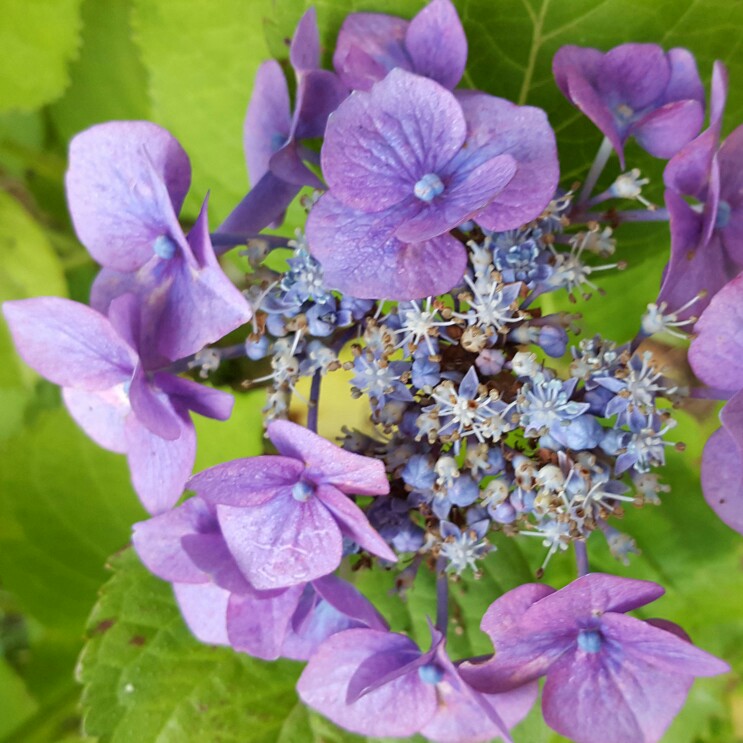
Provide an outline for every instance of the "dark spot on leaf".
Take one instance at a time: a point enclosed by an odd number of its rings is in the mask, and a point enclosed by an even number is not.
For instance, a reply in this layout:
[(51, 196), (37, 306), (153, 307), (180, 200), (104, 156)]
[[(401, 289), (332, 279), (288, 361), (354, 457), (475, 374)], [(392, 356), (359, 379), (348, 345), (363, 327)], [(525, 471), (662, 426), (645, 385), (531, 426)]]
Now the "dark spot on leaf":
[(115, 618), (111, 618), (100, 621), (90, 632), (91, 636), (102, 634), (106, 632), (115, 624), (117, 620)]
[(146, 638), (140, 635), (135, 635), (130, 639), (129, 644), (136, 646), (143, 646), (146, 642)]

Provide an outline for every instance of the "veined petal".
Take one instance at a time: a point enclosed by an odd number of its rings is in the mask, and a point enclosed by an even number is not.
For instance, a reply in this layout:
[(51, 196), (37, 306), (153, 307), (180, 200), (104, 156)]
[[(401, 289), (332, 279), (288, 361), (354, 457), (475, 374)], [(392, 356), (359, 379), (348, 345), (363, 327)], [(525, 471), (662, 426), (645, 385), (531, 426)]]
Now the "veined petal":
[(173, 506), (178, 500), (183, 492), (187, 480), (192, 470), (195, 457), (195, 435), (192, 422), (188, 419), (187, 412), (181, 415), (181, 434), (176, 440), (168, 441), (152, 433), (132, 415), (127, 417), (125, 430), (127, 442), (127, 456), (134, 488), (148, 512), (155, 514), (165, 511)]
[(412, 64), (404, 46), (405, 34), (410, 22), (395, 16), (373, 13), (350, 13), (344, 21), (339, 33), (333, 59), (334, 68), (345, 85), (354, 90), (368, 91), (376, 81), (382, 80), (391, 69), (398, 67), (412, 71)]
[(267, 430), (269, 438), (281, 454), (304, 462), (305, 468), (304, 477), (318, 483), (328, 483), (345, 492), (362, 495), (384, 495), (390, 492), (383, 461), (349, 452), (335, 445), (304, 427), (287, 421), (276, 420), (269, 424)]
[(432, 0), (411, 20), (405, 35), (405, 48), (413, 64), (413, 68), (416, 73), (432, 79), (449, 89), (455, 88), (463, 75), (467, 59), (467, 39), (455, 7), (449, 0)]
[(278, 589), (306, 582), (333, 572), (341, 562), (342, 542), (340, 530), (330, 512), (318, 498), (312, 496), (305, 502), (297, 501), (289, 490), (279, 492), (275, 497), (257, 506), (237, 508), (231, 506), (217, 505), (217, 513), (221, 529), (230, 550), (244, 574), (255, 588), (262, 590)]
[(328, 193), (323, 196), (310, 213), (306, 229), (311, 252), (323, 264), (324, 276), (327, 285), (351, 296), (362, 298), (414, 299), (442, 294), (448, 291), (460, 281), (466, 268), (467, 254), (463, 245), (448, 233), (424, 242), (407, 244), (397, 239), (393, 234), (399, 223), (399, 218), (390, 218), (389, 213), (369, 214), (350, 209)]
[(107, 318), (86, 306), (66, 299), (54, 297), (42, 297), (5, 302), (2, 307), (17, 349), (26, 363), (47, 379), (58, 385), (91, 391), (108, 389), (129, 380), (138, 360), (135, 352), (116, 332)]
[(378, 212), (400, 203), (413, 195), (414, 185), (426, 174), (439, 173), (465, 142), (466, 125), (461, 108), (452, 94), (437, 83), (396, 68), (368, 93), (357, 91), (342, 103), (329, 120), (321, 155), (323, 173), (335, 197), (348, 206), (367, 212)]
[(346, 534), (364, 549), (391, 562), (397, 562), (397, 557), (384, 540), (371, 526), (363, 511), (345, 495), (335, 488), (329, 485), (320, 485), (317, 490), (317, 496), (335, 517)]
[(190, 165), (187, 155), (174, 137), (163, 128), (145, 121), (123, 121), (99, 124), (75, 136), (70, 145), (69, 166), (65, 179), (68, 201), (74, 226), (81, 241), (100, 264), (122, 272), (135, 271), (152, 257), (154, 241), (161, 235), (177, 236), (181, 232), (176, 219), (190, 184)]
[(260, 505), (271, 499), (281, 490), (290, 490), (292, 486), (298, 482), (304, 470), (304, 464), (295, 458), (265, 455), (239, 459), (212, 467), (195, 475), (188, 481), (187, 486), (210, 503), (241, 507), (246, 507)]

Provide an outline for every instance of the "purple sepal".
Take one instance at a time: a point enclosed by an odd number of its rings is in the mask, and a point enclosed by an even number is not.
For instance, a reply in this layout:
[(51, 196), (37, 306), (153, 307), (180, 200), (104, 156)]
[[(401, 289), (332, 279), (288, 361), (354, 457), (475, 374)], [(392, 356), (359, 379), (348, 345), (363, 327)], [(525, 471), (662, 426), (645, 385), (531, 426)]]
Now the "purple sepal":
[(226, 622), (226, 614), (230, 593), (218, 586), (208, 583), (198, 584), (176, 583), (173, 587), (176, 599), (187, 626), (197, 639), (204, 643), (214, 645), (229, 645)]
[(630, 43), (621, 45), (604, 54), (594, 49), (570, 46), (560, 48), (552, 61), (555, 79), (563, 94), (597, 126), (611, 142), (624, 168), (624, 144), (633, 135), (650, 154), (665, 158), (671, 157), (697, 134), (703, 122), (704, 92), (692, 54), (682, 49), (673, 49), (666, 54), (658, 45)]

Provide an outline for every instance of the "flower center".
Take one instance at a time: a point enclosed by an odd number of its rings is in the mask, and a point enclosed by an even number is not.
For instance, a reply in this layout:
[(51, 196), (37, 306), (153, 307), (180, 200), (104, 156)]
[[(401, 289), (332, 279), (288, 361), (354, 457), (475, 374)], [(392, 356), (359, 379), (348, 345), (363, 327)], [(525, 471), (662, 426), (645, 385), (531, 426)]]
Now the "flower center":
[(164, 260), (169, 260), (173, 258), (177, 250), (177, 246), (173, 240), (166, 235), (161, 235), (153, 242), (153, 252), (160, 258)]
[(577, 640), (579, 649), (587, 653), (595, 653), (599, 652), (603, 644), (603, 639), (601, 633), (596, 630), (580, 630)]
[(301, 480), (292, 487), (292, 495), (295, 500), (299, 502), (307, 502), (314, 492), (314, 485), (305, 481)]
[(720, 199), (716, 216), (715, 225), (715, 229), (723, 229), (728, 226), (731, 214), (731, 209), (730, 204), (726, 201)]
[(414, 193), (417, 198), (427, 203), (429, 203), (444, 191), (444, 184), (436, 173), (427, 173), (414, 185)]
[(418, 669), (418, 673), (420, 680), (427, 684), (433, 685), (437, 684), (443, 679), (444, 673), (442, 669), (437, 665), (433, 663), (429, 663), (419, 667)]

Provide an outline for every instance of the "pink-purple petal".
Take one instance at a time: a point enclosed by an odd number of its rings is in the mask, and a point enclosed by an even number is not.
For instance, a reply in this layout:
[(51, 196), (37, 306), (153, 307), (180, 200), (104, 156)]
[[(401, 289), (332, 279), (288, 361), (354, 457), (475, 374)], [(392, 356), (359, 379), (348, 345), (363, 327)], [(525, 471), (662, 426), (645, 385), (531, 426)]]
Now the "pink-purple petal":
[(268, 436), (281, 455), (302, 461), (305, 465), (305, 477), (317, 483), (328, 483), (345, 492), (362, 495), (384, 495), (389, 493), (389, 485), (383, 461), (349, 452), (319, 436), (308, 429), (288, 421), (277, 420), (269, 424), (267, 428)]
[(447, 169), (451, 176), (442, 194), (424, 207), (419, 213), (401, 224), (395, 232), (397, 238), (408, 243), (417, 243), (437, 237), (474, 217), (478, 216), (508, 185), (517, 171), (517, 162), (509, 155), (503, 153), (470, 168), (465, 158), (455, 158)]
[(181, 417), (177, 414), (169, 400), (163, 395), (155, 390), (142, 367), (138, 365), (131, 380), (129, 391), (129, 398), (133, 415), (152, 433), (161, 438), (172, 441), (180, 437), (182, 425)]
[(243, 134), (243, 142), (251, 185), (255, 186), (269, 169), (270, 158), (288, 139), (291, 126), (291, 116), (288, 87), (283, 71), (277, 61), (269, 60), (260, 66), (256, 75), (251, 99), (245, 119)]
[(458, 99), (463, 109), (468, 125), (468, 147), (481, 149), (484, 156), (507, 154), (512, 156), (518, 164), (513, 178), (484, 211), (478, 215), (477, 221), (488, 229), (499, 231), (514, 229), (538, 217), (554, 196), (559, 181), (559, 167), (555, 137), (546, 115), (541, 109), (528, 106), (519, 106), (500, 98), (475, 92), (467, 94), (459, 94)]
[(181, 432), (177, 439), (168, 441), (152, 433), (132, 415), (128, 416), (125, 429), (127, 444), (127, 456), (134, 488), (147, 511), (155, 515), (171, 508), (179, 499), (193, 467), (196, 443), (193, 425), (184, 412), (181, 416)]
[(230, 644), (237, 650), (265, 660), (275, 660), (281, 656), (283, 643), (290, 626), (291, 618), (296, 609), (305, 585), (296, 585), (278, 592), (265, 593), (260, 591), (253, 591), (240, 594), (233, 593), (230, 597), (227, 612), (227, 630)]
[(706, 501), (721, 520), (731, 528), (743, 535), (743, 455), (737, 441), (724, 427), (713, 433), (706, 443), (702, 456), (701, 475), (702, 489)]
[(354, 541), (367, 551), (391, 562), (397, 562), (397, 557), (382, 537), (371, 526), (364, 512), (349, 498), (336, 488), (329, 485), (320, 485), (317, 490), (317, 496), (330, 511), (339, 523), (343, 533)]
[(138, 359), (135, 352), (114, 330), (107, 318), (87, 306), (59, 297), (42, 297), (5, 302), (1, 307), (10, 328), (16, 348), (25, 362), (41, 375), (58, 385), (91, 391), (107, 389), (130, 379)]
[(385, 214), (369, 214), (350, 209), (328, 193), (322, 197), (310, 213), (306, 229), (311, 253), (322, 263), (326, 284), (351, 296), (362, 298), (414, 299), (443, 294), (461, 281), (467, 262), (467, 254), (463, 245), (448, 233), (424, 242), (407, 244), (393, 236), (399, 222)]
[(461, 108), (452, 94), (437, 83), (396, 68), (368, 93), (358, 91), (345, 100), (329, 120), (321, 155), (323, 173), (335, 197), (348, 206), (368, 212), (378, 212), (398, 204), (413, 195), (414, 186), (423, 175), (440, 172), (462, 146), (466, 135), (466, 125)]
[(154, 381), (158, 388), (170, 397), (178, 400), (183, 406), (200, 415), (222, 421), (229, 419), (234, 405), (234, 398), (230, 394), (190, 379), (167, 373), (159, 373), (155, 375)]
[(453, 89), (460, 81), (465, 69), (467, 58), (467, 40), (460, 20), (455, 7), (449, 0), (432, 0), (410, 21), (405, 36), (405, 47), (416, 73), (432, 79), (449, 89)]
[(318, 498), (312, 496), (305, 502), (296, 501), (290, 490), (280, 492), (272, 499), (253, 507), (216, 506), (221, 529), (229, 548), (242, 571), (254, 587), (260, 590), (271, 590), (304, 583), (333, 572), (341, 562), (342, 540), (340, 530), (333, 516)]
[(416, 668), (365, 694), (350, 704), (347, 703), (349, 688), (361, 665), (365, 664), (370, 682), (405, 666), (421, 652), (412, 641), (401, 635), (364, 629), (352, 629), (335, 635), (323, 643), (306, 667), (297, 685), (299, 696), (306, 704), (348, 730), (369, 736), (383, 736), (406, 737), (417, 733), (436, 713), (437, 701), (435, 686), (420, 681)]
[(412, 70), (412, 64), (404, 46), (405, 36), (409, 22), (398, 17), (373, 13), (352, 13), (347, 16), (340, 30), (333, 59), (334, 68), (345, 85), (354, 90), (369, 91), (375, 82), (383, 79), (389, 71), (396, 67)]
[(81, 241), (97, 261), (103, 265), (124, 272), (136, 270), (150, 259), (153, 253), (153, 243), (161, 235), (176, 235), (179, 231), (177, 216), (190, 184), (190, 166), (188, 157), (174, 137), (157, 125), (142, 121), (101, 123), (77, 135), (71, 142), (66, 183), (67, 197), (74, 226)]
[(293, 68), (298, 72), (317, 69), (320, 64), (320, 43), (316, 11), (314, 7), (310, 7), (303, 15), (296, 27), (290, 47), (290, 61)]
[(704, 119), (704, 109), (702, 104), (695, 100), (682, 100), (671, 102), (652, 111), (633, 126), (633, 133), (641, 147), (655, 157), (667, 159), (673, 156), (695, 137), (700, 130)]
[(296, 105), (292, 125), (292, 136), (298, 139), (322, 137), (329, 117), (347, 97), (349, 92), (347, 88), (335, 74), (329, 71), (319, 69), (308, 72), (301, 76), (298, 85)]
[(239, 507), (247, 507), (260, 505), (273, 498), (279, 490), (290, 490), (293, 485), (298, 482), (304, 469), (302, 462), (289, 457), (265, 455), (234, 460), (212, 467), (193, 476), (187, 483), (188, 489), (192, 490), (211, 504), (221, 504)]
[(230, 596), (229, 592), (215, 585), (207, 583), (199, 584), (175, 583), (173, 587), (176, 599), (184, 619), (189, 629), (200, 642), (213, 645), (229, 645), (226, 621), (228, 603)]
[(91, 392), (67, 387), (62, 389), (63, 400), (70, 414), (75, 421), (95, 443), (105, 449), (121, 454), (126, 453), (125, 420), (132, 410), (122, 384), (109, 389)]
[(134, 548), (142, 561), (149, 570), (162, 579), (177, 583), (203, 583), (209, 581), (209, 576), (195, 565), (183, 546), (182, 539), (188, 535), (203, 533), (217, 533), (218, 526), (215, 515), (205, 502), (197, 497), (188, 500), (178, 507), (134, 525), (132, 539)]

